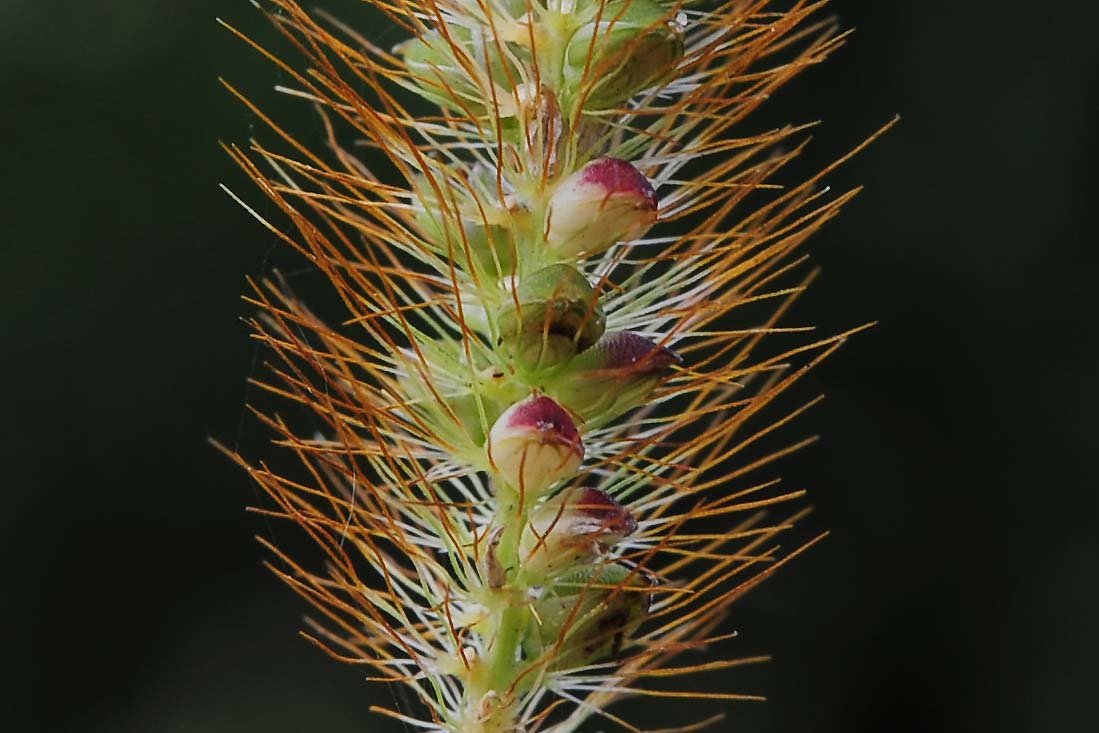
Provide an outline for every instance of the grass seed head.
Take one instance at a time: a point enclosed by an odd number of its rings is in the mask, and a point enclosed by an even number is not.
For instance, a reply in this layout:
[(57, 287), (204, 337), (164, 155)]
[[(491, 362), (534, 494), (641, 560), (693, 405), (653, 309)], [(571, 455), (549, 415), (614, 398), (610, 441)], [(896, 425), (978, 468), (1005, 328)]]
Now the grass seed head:
[(854, 194), (829, 195), (820, 183), (830, 167), (796, 186), (778, 185), (779, 172), (801, 151), (800, 127), (753, 130), (749, 115), (791, 78), (826, 58), (844, 39), (816, 1), (731, 0), (713, 7), (670, 0), (370, 0), (409, 40), (385, 49), (362, 25), (307, 11), (294, 0), (264, 3), (289, 52), (277, 54), (233, 30), (280, 69), (288, 93), (315, 106), (326, 144), (306, 143), (231, 88), (269, 128), (268, 140), (226, 149), (272, 203), (282, 222), (248, 211), (322, 273), (345, 309), (334, 322), (317, 317), (279, 276), (253, 284), (254, 336), (269, 352), (271, 369), (257, 384), (309, 418), (301, 421), (256, 411), (298, 468), (276, 471), (231, 453), (271, 499), (261, 512), (297, 524), (325, 556), (320, 568), (300, 562), (271, 544), (273, 570), (315, 609), (307, 636), (332, 656), (370, 668), (374, 678), (405, 684), (422, 702), (421, 713), (377, 709), (425, 730), (453, 733), (572, 733), (588, 718), (637, 732), (612, 704), (625, 695), (753, 700), (752, 695), (664, 690), (659, 679), (733, 667), (756, 658), (670, 664), (730, 638), (720, 626), (734, 601), (802, 550), (781, 554), (776, 541), (803, 513), (772, 513), (804, 494), (757, 474), (806, 441), (760, 451), (759, 446), (813, 403), (784, 408), (779, 399), (848, 334), (814, 340), (780, 322), (812, 276), (798, 274), (803, 243)]

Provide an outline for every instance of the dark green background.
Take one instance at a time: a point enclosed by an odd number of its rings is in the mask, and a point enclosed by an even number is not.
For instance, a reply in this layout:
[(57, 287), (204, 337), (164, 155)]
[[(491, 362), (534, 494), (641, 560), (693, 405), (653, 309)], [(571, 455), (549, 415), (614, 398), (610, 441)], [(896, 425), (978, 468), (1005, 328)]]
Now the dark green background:
[[(821, 165), (900, 112), (902, 125), (831, 179), (838, 188), (864, 183), (867, 190), (812, 243), (823, 276), (795, 316), (831, 332), (875, 318), (881, 325), (853, 341), (799, 389), (802, 398), (824, 391), (829, 399), (788, 434), (823, 433), (824, 442), (786, 461), (781, 472), (791, 485), (810, 487), (816, 510), (804, 533), (831, 528), (831, 538), (736, 607), (737, 654), (774, 653), (774, 663), (699, 682), (728, 690), (767, 693), (770, 703), (728, 705), (727, 731), (1077, 731), (1092, 727), (1099, 646), (1095, 392), (1096, 43), (1084, 3), (837, 2), (832, 7), (858, 34), (829, 64), (808, 73), (757, 117), (753, 131), (780, 120), (823, 120), (804, 170)], [(305, 607), (259, 566), (263, 554), (250, 536), (273, 531), (243, 513), (256, 491), (205, 442), (212, 435), (266, 456), (265, 433), (241, 414), (254, 353), (241, 323), (244, 276), (300, 266), (216, 187), (223, 181), (255, 203), (261, 200), (216, 146), (217, 139), (244, 142), (262, 126), (216, 84), (221, 74), (278, 108), (295, 129), (317, 136), (313, 115), (269, 92), (283, 77), (214, 24), (218, 15), (269, 39), (265, 23), (244, 0), (54, 2), (50, 0), (0, 0), (0, 252), (0, 368), (3, 378), (3, 666), (0, 728), (22, 731), (354, 731), (390, 729), (366, 710), (375, 695), (391, 703), (392, 692), (360, 682), (360, 671), (330, 663), (294, 636)], [(693, 706), (650, 706), (647, 718), (667, 725)], [(321, 2), (354, 23), (355, 2)]]

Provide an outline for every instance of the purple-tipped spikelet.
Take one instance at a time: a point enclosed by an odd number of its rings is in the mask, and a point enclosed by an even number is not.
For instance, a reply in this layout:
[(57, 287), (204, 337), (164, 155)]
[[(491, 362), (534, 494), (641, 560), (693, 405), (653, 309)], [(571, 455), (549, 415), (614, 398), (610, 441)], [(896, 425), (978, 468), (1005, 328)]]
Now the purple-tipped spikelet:
[(786, 81), (825, 58), (845, 37), (818, 15), (824, 2), (733, 0), (714, 7), (670, 0), (367, 0), (408, 38), (389, 49), (352, 17), (335, 21), (288, 0), (268, 0), (269, 16), (297, 56), (283, 59), (236, 32), (282, 70), (287, 92), (316, 106), (328, 135), (323, 150), (308, 146), (233, 90), (268, 126), (277, 144), (227, 150), (288, 222), (262, 223), (324, 273), (346, 310), (326, 324), (278, 281), (254, 284), (255, 336), (273, 355), (264, 388), (310, 414), (305, 426), (256, 411), (302, 470), (283, 474), (234, 454), (275, 504), (263, 512), (298, 524), (328, 558), (324, 567), (307, 567), (273, 546), (272, 569), (317, 610), (308, 637), (335, 657), (371, 668), (375, 678), (409, 686), (422, 704), (420, 712), (380, 710), (424, 730), (457, 733), (569, 733), (595, 715), (599, 726), (641, 730), (613, 702), (627, 695), (752, 700), (752, 695), (663, 689), (661, 679), (731, 667), (754, 659), (698, 656), (731, 636), (720, 625), (734, 600), (800, 550), (779, 555), (775, 540), (800, 514), (769, 518), (763, 511), (802, 496), (754, 474), (798, 446), (753, 451), (756, 442), (805, 408), (756, 417), (844, 338), (787, 342), (808, 330), (776, 325), (810, 278), (790, 281), (802, 243), (854, 194), (829, 197), (819, 181), (832, 167), (792, 188), (773, 184), (775, 173), (799, 153), (798, 127), (753, 132), (746, 117)]
[(558, 256), (579, 259), (599, 254), (618, 242), (636, 240), (645, 235), (657, 219), (658, 198), (650, 182), (632, 165), (620, 159), (605, 157), (590, 162), (557, 185), (550, 200), (545, 235), (545, 248)]
[(553, 485), (576, 474), (584, 456), (584, 446), (579, 432), (571, 417), (561, 406), (549, 397), (533, 395), (510, 406), (496, 421), (490, 431), (486, 446), (490, 473), (511, 491), (530, 501), (538, 500)]

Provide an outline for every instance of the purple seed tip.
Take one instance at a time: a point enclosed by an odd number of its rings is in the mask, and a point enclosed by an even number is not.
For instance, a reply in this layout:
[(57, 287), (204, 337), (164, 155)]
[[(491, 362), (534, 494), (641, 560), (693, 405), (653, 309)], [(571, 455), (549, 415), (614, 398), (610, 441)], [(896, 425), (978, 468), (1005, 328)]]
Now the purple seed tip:
[(633, 194), (641, 200), (638, 208), (653, 211), (657, 210), (658, 198), (650, 182), (629, 162), (616, 158), (604, 157), (591, 162), (582, 172), (581, 183), (597, 185), (609, 194)]
[(603, 368), (642, 373), (656, 373), (664, 370), (673, 364), (680, 364), (682, 360), (679, 354), (673, 350), (657, 344), (644, 336), (630, 332), (615, 332), (605, 336), (600, 345), (606, 357), (606, 362)]
[(587, 515), (596, 520), (602, 525), (602, 529), (617, 535), (625, 536), (633, 533), (637, 527), (637, 522), (629, 511), (606, 492), (595, 488), (583, 488), (577, 497), (574, 505), (584, 510)]
[(538, 396), (517, 404), (509, 416), (508, 428), (535, 430), (543, 433), (543, 441), (571, 444), (580, 443), (579, 431), (571, 417), (557, 402), (546, 396)]

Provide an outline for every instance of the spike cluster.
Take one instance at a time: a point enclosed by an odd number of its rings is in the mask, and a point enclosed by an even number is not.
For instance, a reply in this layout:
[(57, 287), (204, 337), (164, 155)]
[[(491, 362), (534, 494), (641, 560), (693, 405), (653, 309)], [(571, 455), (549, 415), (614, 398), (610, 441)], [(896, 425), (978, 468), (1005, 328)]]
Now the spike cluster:
[[(353, 24), (309, 14), (292, 0), (273, 0), (270, 18), (302, 57), (302, 64), (280, 58), (238, 33), (283, 70), (291, 93), (315, 103), (325, 123), (330, 151), (316, 153), (240, 96), (280, 137), (283, 153), (260, 144), (229, 151), (291, 223), (289, 228), (260, 220), (325, 274), (348, 311), (342, 325), (329, 327), (305, 307), (281, 280), (255, 284), (255, 335), (275, 356), (266, 389), (306, 409), (321, 428), (304, 434), (281, 418), (256, 412), (301, 464), (300, 475), (283, 475), (234, 455), (275, 502), (266, 512), (298, 523), (327, 555), (326, 568), (306, 568), (274, 547), (273, 569), (318, 610), (308, 637), (333, 655), (372, 668), (377, 678), (409, 685), (423, 703), (423, 715), (380, 710), (425, 729), (456, 733), (571, 732), (592, 715), (637, 731), (608, 707), (624, 694), (684, 696), (639, 680), (725, 668), (751, 658), (668, 668), (669, 659), (726, 638), (717, 629), (733, 600), (781, 562), (771, 540), (794, 520), (766, 521), (761, 509), (801, 496), (743, 478), (794, 447), (753, 456), (752, 444), (802, 410), (759, 425), (754, 417), (839, 342), (839, 338), (776, 347), (778, 318), (801, 289), (779, 283), (799, 259), (794, 252), (850, 195), (823, 199), (812, 180), (781, 192), (768, 181), (799, 149), (778, 150), (796, 127), (743, 137), (741, 121), (782, 83), (823, 57), (841, 41), (830, 24), (812, 20), (821, 3), (797, 2), (777, 13), (766, 0), (734, 0), (708, 12), (669, 0), (369, 0), (410, 37), (393, 49), (382, 48)], [(353, 142), (368, 153), (369, 167), (346, 147)], [(698, 697), (734, 699), (750, 695), (698, 693)]]

